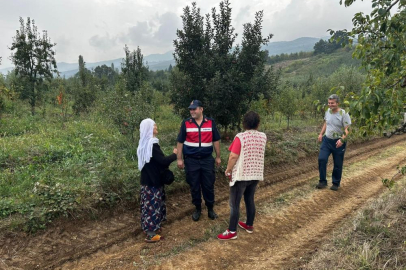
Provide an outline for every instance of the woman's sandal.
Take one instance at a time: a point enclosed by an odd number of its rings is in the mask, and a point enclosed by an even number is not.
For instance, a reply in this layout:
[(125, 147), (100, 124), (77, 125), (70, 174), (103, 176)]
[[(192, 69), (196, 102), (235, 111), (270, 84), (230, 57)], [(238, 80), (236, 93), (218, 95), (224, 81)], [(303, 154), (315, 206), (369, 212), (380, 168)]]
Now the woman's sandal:
[(163, 239), (163, 237), (162, 237), (158, 234), (157, 234), (153, 236), (149, 235), (148, 234), (144, 241), (148, 243), (154, 243), (159, 242), (161, 238)]

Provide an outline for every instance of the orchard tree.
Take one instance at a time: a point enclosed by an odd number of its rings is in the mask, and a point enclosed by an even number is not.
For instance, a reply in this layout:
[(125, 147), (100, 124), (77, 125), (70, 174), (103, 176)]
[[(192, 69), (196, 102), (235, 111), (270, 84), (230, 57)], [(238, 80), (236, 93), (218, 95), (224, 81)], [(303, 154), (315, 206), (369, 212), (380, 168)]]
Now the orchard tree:
[[(192, 7), (186, 6), (183, 10), (182, 20), (183, 24), (183, 29), (177, 31), (177, 38), (174, 42), (174, 58), (176, 62), (176, 68), (172, 71), (171, 81), (173, 90), (172, 93), (172, 99), (175, 105), (175, 110), (183, 116), (187, 116), (189, 112), (187, 106), (192, 100), (197, 99), (204, 101), (207, 95), (206, 86), (206, 82), (213, 77), (213, 58), (211, 54), (211, 44), (213, 37), (213, 31), (209, 14), (206, 15), (206, 20), (200, 13), (200, 7), (199, 9), (194, 1)], [(206, 23), (206, 31), (205, 28), (205, 21)]]
[(90, 73), (86, 68), (85, 65), (86, 64), (82, 55), (79, 55), (79, 59), (78, 61), (79, 67), (78, 76), (81, 83), (84, 88), (87, 84), (87, 81), (89, 77)]
[(287, 128), (289, 129), (290, 125), (290, 121), (295, 114), (298, 109), (301, 109), (297, 107), (298, 105), (297, 98), (297, 94), (294, 88), (289, 84), (287, 84), (281, 92), (279, 96), (278, 97), (278, 108), (279, 112), (287, 118)]
[[(373, 130), (377, 130), (382, 131), (391, 129), (395, 126), (399, 125), (406, 105), (406, 49), (405, 51), (406, 43), (406, 0), (371, 0), (372, 12), (366, 15), (360, 12), (354, 15), (353, 22), (353, 30), (347, 33), (350, 38), (350, 42), (356, 38), (357, 42), (353, 56), (361, 60), (367, 72), (367, 78), (360, 94), (353, 94), (351, 100), (351, 115), (357, 119), (363, 133), (366, 134)], [(356, 0), (341, 0), (340, 3), (350, 7)], [(332, 35), (336, 33), (331, 30)], [(402, 128), (406, 128), (404, 124)]]
[(141, 86), (148, 78), (149, 70), (148, 72), (148, 67), (144, 65), (143, 60), (143, 56), (139, 47), (135, 51), (131, 52), (126, 44), (124, 48), (125, 54), (125, 58), (122, 63), (122, 70), (121, 68), (123, 78), (125, 82), (127, 90), (133, 93), (139, 90)]
[(107, 65), (98, 66), (94, 69), (93, 74), (94, 76), (103, 81), (106, 81), (109, 85), (114, 86), (116, 82), (118, 75), (114, 68), (114, 64), (112, 63), (110, 67), (106, 66)]
[(86, 68), (86, 64), (82, 55), (79, 55), (78, 64), (79, 66), (79, 70), (75, 77), (73, 92), (74, 103), (72, 107), (74, 111), (77, 115), (81, 113), (87, 113), (96, 100), (96, 96), (98, 88), (96, 83), (96, 79), (92, 75), (90, 71)]
[[(274, 72), (273, 68), (266, 68), (266, 63), (268, 55), (268, 51), (262, 51), (261, 49), (262, 45), (266, 45), (274, 35), (270, 34), (265, 37), (262, 34), (263, 10), (255, 13), (255, 19), (254, 23), (245, 23), (242, 38), (241, 51), (238, 56), (238, 67), (242, 77), (241, 83), (242, 89), (239, 94), (239, 98), (246, 100), (248, 104), (254, 100), (258, 100), (259, 96), (263, 95), (265, 99), (270, 100), (276, 94), (280, 73)], [(240, 109), (243, 115), (248, 108), (249, 107), (243, 105)]]
[(17, 30), (10, 49), (12, 53), (10, 58), (14, 64), (16, 73), (26, 84), (24, 90), (23, 96), (29, 99), (32, 114), (35, 114), (36, 103), (42, 89), (41, 85), (44, 80), (49, 80), (53, 78), (53, 74), (57, 73), (54, 47), (57, 43), (52, 43), (46, 32), (48, 31), (42, 31), (42, 34), (40, 34), (34, 21), (28, 17), (26, 23), (25, 23), (23, 18), (20, 17), (20, 30)]
[(177, 65), (171, 74), (172, 94), (172, 99), (175, 104), (175, 108), (183, 117), (188, 115), (187, 105), (194, 99), (198, 99), (202, 101), (205, 107), (205, 114), (215, 118), (218, 123), (225, 128), (239, 126), (242, 115), (248, 110), (250, 102), (258, 99), (261, 93), (268, 98), (272, 95), (272, 91), (276, 89), (273, 84), (278, 80), (272, 69), (266, 70), (265, 65), (267, 58), (266, 52), (261, 50), (261, 46), (267, 43), (272, 36), (262, 37), (262, 11), (256, 13), (255, 22), (244, 24), (244, 29), (241, 47), (234, 45), (237, 35), (231, 21), (231, 9), (229, 0), (220, 2), (218, 12), (214, 7), (211, 13), (204, 17), (200, 15), (200, 10), (193, 2), (191, 8), (187, 5), (182, 16), (183, 29), (177, 31), (177, 38), (174, 42), (175, 51), (174, 55)]

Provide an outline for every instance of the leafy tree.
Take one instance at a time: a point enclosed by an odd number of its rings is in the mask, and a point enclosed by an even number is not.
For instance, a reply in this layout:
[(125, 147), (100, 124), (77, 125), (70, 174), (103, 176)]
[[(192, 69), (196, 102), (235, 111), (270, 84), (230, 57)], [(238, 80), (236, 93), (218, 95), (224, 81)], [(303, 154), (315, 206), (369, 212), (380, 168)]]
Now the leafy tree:
[(296, 92), (292, 86), (288, 84), (282, 91), (280, 95), (278, 97), (278, 109), (287, 119), (287, 128), (289, 129), (290, 125), (290, 121), (296, 112), (298, 108), (297, 105), (298, 105)]
[(175, 51), (174, 56), (176, 63), (176, 71), (172, 72), (172, 76), (171, 80), (173, 89), (172, 94), (172, 99), (175, 105), (175, 110), (184, 116), (188, 115), (187, 104), (196, 99), (205, 100), (207, 96), (205, 83), (213, 77), (213, 64), (209, 63), (213, 61), (211, 54), (211, 44), (213, 33), (209, 14), (206, 15), (206, 31), (204, 28), (204, 17), (200, 15), (200, 7), (199, 9), (194, 1), (192, 7), (186, 6), (183, 10), (182, 20), (183, 24), (183, 29), (177, 31), (177, 38), (174, 42)]
[(139, 90), (144, 81), (148, 80), (148, 67), (144, 65), (143, 60), (143, 56), (139, 47), (135, 51), (131, 52), (126, 44), (124, 48), (125, 54), (125, 58), (122, 63), (122, 75), (125, 81), (126, 86), (127, 90), (134, 93)]
[(118, 78), (118, 73), (114, 70), (114, 66), (112, 62), (112, 66), (109, 67), (105, 65), (99, 66), (96, 67), (93, 72), (93, 75), (100, 80), (101, 80), (101, 84), (103, 84), (107, 83), (110, 85), (115, 85), (116, 82)]
[(114, 91), (107, 93), (104, 100), (104, 109), (119, 129), (122, 134), (127, 135), (134, 139), (134, 132), (140, 124), (142, 120), (148, 117), (153, 117), (153, 112), (155, 106), (153, 96), (154, 91), (147, 82), (143, 82), (140, 88), (137, 92), (131, 92), (127, 89), (125, 80), (119, 80), (116, 85)]
[(175, 104), (175, 110), (184, 116), (188, 115), (187, 105), (194, 99), (202, 100), (205, 106), (205, 114), (214, 117), (219, 124), (226, 128), (238, 126), (242, 115), (249, 107), (250, 102), (258, 99), (261, 93), (269, 99), (279, 78), (271, 69), (265, 70), (265, 64), (267, 57), (267, 52), (261, 51), (261, 46), (269, 41), (272, 35), (264, 38), (262, 34), (262, 21), (263, 15), (262, 11), (256, 13), (255, 22), (244, 24), (242, 47), (233, 45), (237, 36), (231, 23), (231, 9), (229, 1), (226, 0), (220, 3), (218, 13), (214, 7), (211, 13), (204, 17), (200, 15), (200, 10), (193, 2), (191, 8), (187, 5), (182, 16), (183, 29), (177, 31), (177, 38), (174, 42), (175, 50), (174, 56), (177, 63), (176, 68), (171, 72), (172, 99)]
[(90, 71), (86, 68), (85, 63), (83, 56), (79, 55), (79, 59), (78, 62), (79, 66), (79, 70), (75, 77), (73, 93), (74, 103), (72, 107), (75, 113), (76, 114), (85, 113), (89, 112), (90, 108), (94, 103), (96, 99), (97, 89), (98, 91), (98, 86), (96, 83), (95, 79), (92, 75)]
[[(367, 72), (367, 76), (366, 81), (359, 95), (353, 95), (351, 102), (351, 115), (357, 119), (363, 134), (367, 134), (375, 129), (381, 131), (390, 129), (394, 126), (399, 125), (405, 108), (406, 100), (405, 86), (406, 74), (406, 50), (404, 49), (406, 45), (406, 37), (404, 33), (406, 32), (406, 0), (371, 0), (372, 12), (366, 15), (360, 12), (355, 14), (352, 21), (354, 27), (351, 32), (347, 32), (351, 42), (356, 39), (358, 43), (355, 48), (353, 56), (361, 60)], [(351, 6), (356, 0), (341, 0), (340, 4), (344, 3), (345, 6)], [(330, 31), (333, 35), (337, 32)]]
[(53, 78), (53, 74), (58, 72), (55, 57), (55, 52), (53, 48), (56, 44), (51, 42), (51, 41), (47, 34), (47, 31), (42, 31), (42, 35), (39, 33), (34, 21), (28, 17), (26, 24), (20, 16), (20, 30), (17, 30), (10, 48), (12, 52), (11, 59), (15, 66), (15, 71), (17, 75), (19, 75), (26, 84), (23, 97), (28, 98), (31, 106), (31, 111), (34, 116), (35, 112), (35, 108), (41, 89), (40, 84), (45, 80), (43, 79), (49, 80)]
[(154, 89), (158, 90), (162, 92), (168, 92), (170, 88), (170, 83), (169, 79), (170, 73), (169, 71), (159, 70), (157, 71), (150, 71), (149, 74), (149, 81)]
[(82, 55), (79, 55), (79, 61), (78, 59), (79, 67), (78, 76), (83, 87), (85, 87), (87, 84), (87, 78), (89, 73), (90, 72), (86, 69), (84, 60)]

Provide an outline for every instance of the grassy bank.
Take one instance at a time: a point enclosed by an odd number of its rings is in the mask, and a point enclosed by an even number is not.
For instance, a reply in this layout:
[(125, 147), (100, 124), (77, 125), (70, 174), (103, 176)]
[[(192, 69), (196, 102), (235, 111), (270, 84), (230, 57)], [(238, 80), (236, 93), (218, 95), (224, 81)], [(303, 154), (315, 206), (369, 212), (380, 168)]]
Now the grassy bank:
[(308, 264), (302, 269), (406, 269), (406, 176), (397, 177), (397, 182), (393, 188), (385, 193), (357, 214), (356, 218), (334, 233), (333, 239), (327, 241)]

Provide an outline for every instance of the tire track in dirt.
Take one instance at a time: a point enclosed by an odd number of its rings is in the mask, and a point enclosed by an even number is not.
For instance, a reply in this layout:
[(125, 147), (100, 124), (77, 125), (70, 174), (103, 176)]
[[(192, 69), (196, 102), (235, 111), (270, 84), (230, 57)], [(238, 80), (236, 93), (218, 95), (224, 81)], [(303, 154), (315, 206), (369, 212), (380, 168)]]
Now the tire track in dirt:
[[(295, 268), (291, 258), (298, 258), (312, 253), (326, 236), (348, 216), (352, 215), (354, 211), (359, 208), (368, 200), (377, 196), (384, 188), (379, 177), (391, 177), (397, 165), (406, 161), (406, 156), (403, 151), (395, 155), (381, 161), (373, 167), (363, 168), (345, 177), (351, 178), (339, 192), (333, 192), (329, 190), (316, 191), (308, 198), (293, 204), (281, 213), (274, 216), (262, 216), (257, 219), (255, 225), (255, 233), (251, 235), (239, 230), (237, 240), (224, 242), (214, 239), (165, 261), (161, 266), (152, 267), (156, 269), (281, 269)], [(272, 195), (271, 189), (261, 191), (259, 201)], [(406, 149), (406, 143), (403, 143), (403, 149)]]
[[(122, 259), (112, 264), (116, 267), (123, 263), (134, 261), (133, 257), (125, 255), (125, 251), (131, 247), (137, 249), (132, 249), (132, 254), (143, 253), (147, 254), (151, 253), (150, 247), (139, 243), (143, 237), (138, 222), (139, 217), (138, 213), (125, 212), (100, 221), (84, 221), (70, 222), (69, 226), (59, 226), (55, 228), (51, 228), (42, 235), (23, 237), (16, 235), (9, 235), (0, 239), (3, 244), (0, 250), (0, 256), (4, 260), (2, 264), (14, 269), (77, 269), (80, 264), (87, 265), (86, 261), (94, 261), (98, 258), (104, 257), (99, 263), (105, 262), (105, 266), (109, 268), (113, 265), (105, 260), (111, 256), (113, 263), (118, 256), (117, 252), (122, 254)], [(176, 244), (166, 240), (156, 252), (167, 252), (178, 246), (182, 247), (189, 238), (182, 237), (182, 230), (174, 230), (174, 228), (186, 226), (184, 230), (190, 229), (197, 232), (193, 239), (201, 239), (205, 233), (202, 227), (213, 226), (224, 221), (220, 220), (212, 221), (203, 220), (197, 223), (191, 222), (189, 216), (193, 210), (191, 206), (188, 191), (184, 194), (173, 194), (168, 197), (169, 222), (166, 226), (173, 236), (180, 236)], [(303, 183), (309, 178), (317, 176), (317, 157), (301, 160), (300, 165), (294, 166), (266, 167), (267, 177), (257, 194), (261, 194), (263, 189), (269, 186), (276, 192), (273, 196)], [(360, 159), (366, 158), (379, 152), (390, 145), (404, 141), (405, 135), (369, 141), (367, 145), (350, 146), (346, 158), (345, 163)], [(216, 189), (217, 203), (228, 211), (227, 205), (228, 195), (228, 187), (224, 181), (217, 181)], [(100, 264), (94, 269), (103, 269)]]

